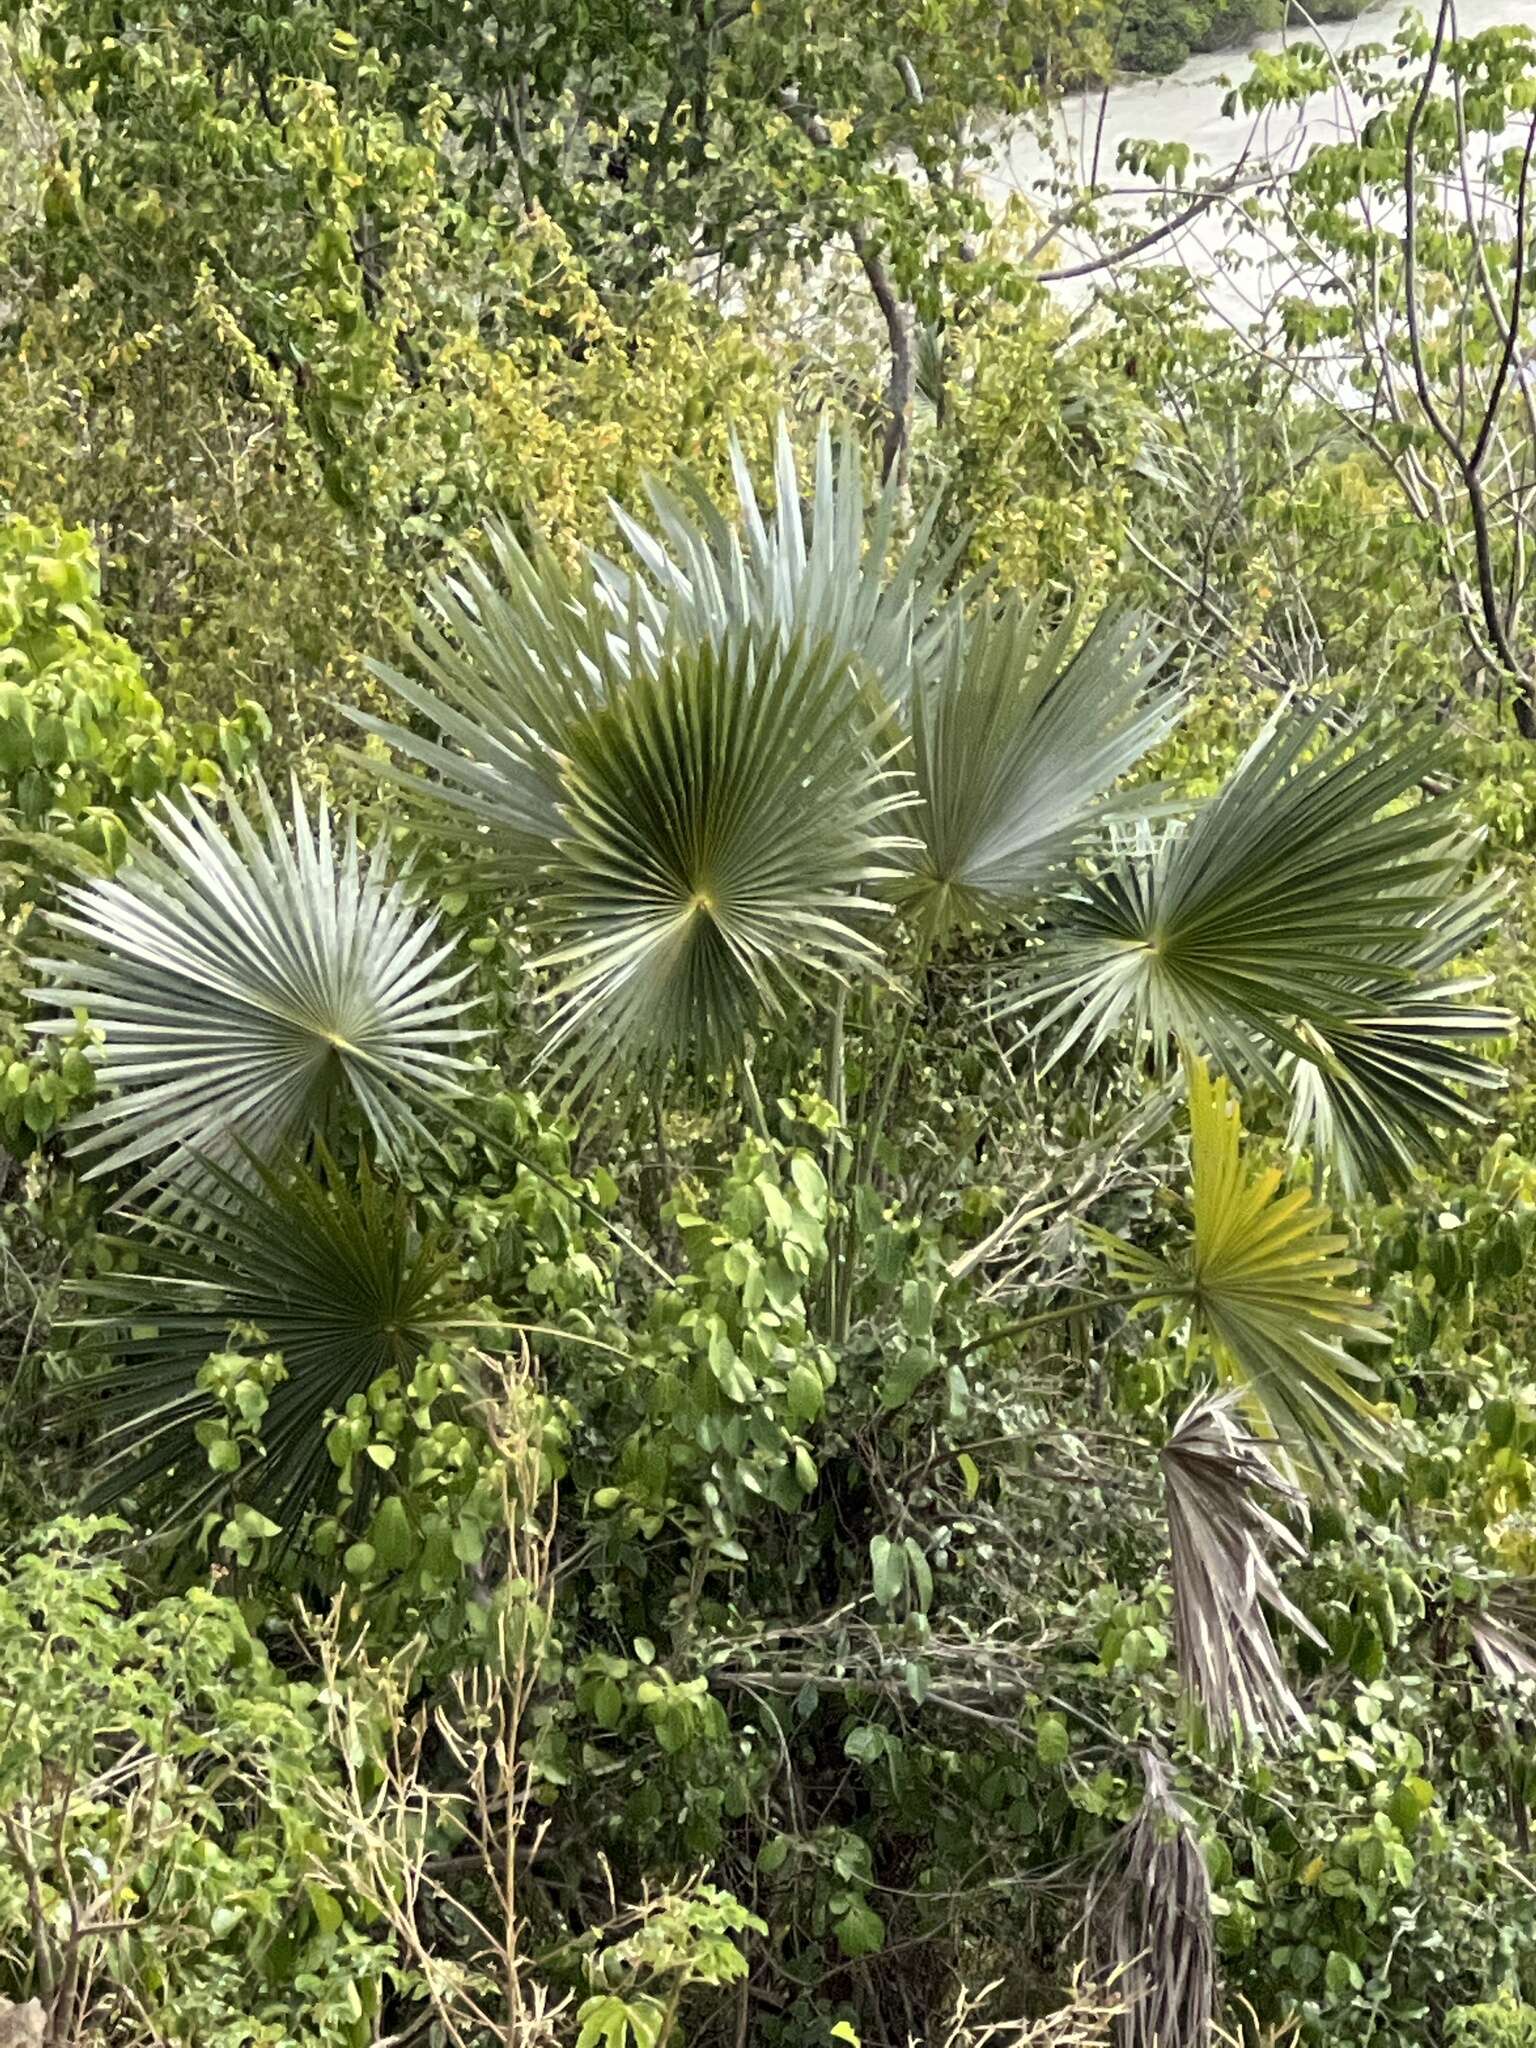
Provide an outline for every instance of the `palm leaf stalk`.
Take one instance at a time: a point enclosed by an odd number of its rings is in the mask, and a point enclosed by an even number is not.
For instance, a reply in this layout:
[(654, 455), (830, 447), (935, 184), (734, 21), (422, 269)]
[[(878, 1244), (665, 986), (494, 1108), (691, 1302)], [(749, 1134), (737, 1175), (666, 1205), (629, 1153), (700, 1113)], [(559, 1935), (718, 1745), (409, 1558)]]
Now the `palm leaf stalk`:
[(1288, 1681), (1264, 1616), (1265, 1607), (1324, 1648), (1314, 1627), (1282, 1591), (1271, 1560), (1274, 1555), (1305, 1556), (1305, 1545), (1260, 1505), (1257, 1496), (1265, 1493), (1296, 1508), (1303, 1506), (1302, 1492), (1278, 1472), (1265, 1446), (1233, 1414), (1235, 1397), (1203, 1394), (1188, 1407), (1161, 1453), (1171, 1548), (1176, 1652), (1183, 1681), (1218, 1740), (1235, 1733), (1277, 1742), (1309, 1723)]
[(1382, 731), (1330, 739), (1322, 720), (1281, 708), (1221, 790), (1187, 822), (1134, 833), (1116, 854), (1063, 890), (1049, 938), (999, 1005), (1006, 1014), (1034, 1013), (1034, 1031), (1055, 1040), (1050, 1058), (1088, 1057), (1121, 1031), (1147, 1038), (1160, 1055), (1180, 1041), (1204, 1046), (1228, 1074), (1292, 1087), (1300, 1130), (1328, 1144), (1348, 1183), (1384, 1189), (1407, 1171), (1436, 1129), (1472, 1122), (1464, 1091), (1497, 1076), (1463, 1046), (1508, 1034), (1508, 1013), (1464, 1002), (1477, 981), (1439, 978), (1447, 964), (1479, 941), (1495, 917), (1498, 889), (1465, 884), (1477, 840), (1453, 833), (1435, 801), (1410, 801), (1434, 761), (1434, 739), (1398, 740)]
[(74, 1327), (97, 1335), (114, 1362), (83, 1389), (105, 1430), (106, 1466), (93, 1497), (100, 1504), (139, 1490), (173, 1488), (185, 1519), (193, 1519), (228, 1483), (209, 1469), (198, 1431), (223, 1411), (199, 1380), (210, 1355), (230, 1348), (280, 1352), (284, 1369), (262, 1423), (260, 1461), (241, 1481), (242, 1495), (291, 1533), (308, 1510), (335, 1501), (338, 1476), (327, 1449), (327, 1420), (390, 1371), (404, 1380), (433, 1342), (478, 1330), (484, 1321), (461, 1312), (446, 1286), (454, 1261), (430, 1231), (419, 1230), (405, 1190), (382, 1181), (364, 1158), (354, 1186), (321, 1148), (318, 1172), (297, 1168), (279, 1171), (248, 1155), (239, 1174), (205, 1159), (203, 1176), (173, 1217), (152, 1218), (149, 1232), (109, 1244), (120, 1262), (110, 1274), (81, 1284), (88, 1309)]
[(440, 1099), (459, 1087), (468, 1000), (435, 915), (421, 911), (377, 855), (364, 855), (351, 817), (339, 839), (323, 798), (312, 822), (294, 785), (291, 837), (264, 787), (258, 789), (260, 824), (231, 800), (227, 837), (205, 804), (190, 795), (143, 812), (152, 839), (118, 876), (68, 888), (51, 921), (65, 945), (41, 964), (48, 978), (34, 998), (65, 1015), (40, 1021), (42, 1033), (73, 1034), (82, 1008), (104, 1034), (95, 1056), (102, 1099), (76, 1120), (74, 1149), (92, 1177), (148, 1166), (134, 1192), (189, 1175), (194, 1155), (230, 1163), (246, 1148), (268, 1158), (297, 1134), (321, 1128), (340, 1098), (354, 1103), (384, 1157), (395, 1155), (421, 1129), (410, 1095)]

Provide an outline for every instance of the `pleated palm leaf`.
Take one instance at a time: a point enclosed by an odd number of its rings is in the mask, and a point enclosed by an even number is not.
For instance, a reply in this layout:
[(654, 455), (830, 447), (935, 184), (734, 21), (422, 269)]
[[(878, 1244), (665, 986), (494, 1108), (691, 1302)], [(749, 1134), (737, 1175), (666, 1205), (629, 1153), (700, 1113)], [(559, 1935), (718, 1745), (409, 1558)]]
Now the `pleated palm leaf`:
[(1037, 1031), (1058, 1037), (1051, 1058), (1090, 1054), (1122, 1029), (1145, 1034), (1161, 1053), (1180, 1040), (1203, 1045), (1227, 1072), (1293, 1080), (1314, 1135), (1326, 1135), (1349, 1175), (1375, 1183), (1401, 1167), (1430, 1124), (1462, 1121), (1468, 1114), (1458, 1090), (1488, 1073), (1482, 1062), (1453, 1046), (1508, 1031), (1505, 1013), (1462, 1004), (1466, 982), (1426, 987), (1451, 950), (1474, 942), (1487, 925), (1485, 895), (1468, 891), (1464, 878), (1475, 842), (1452, 836), (1436, 803), (1408, 801), (1433, 761), (1431, 741), (1394, 742), (1385, 734), (1328, 742), (1318, 721), (1284, 714), (1272, 721), (1222, 789), (1185, 824), (1146, 831), (1063, 893), (1049, 941), (1004, 1008), (1037, 1012)]
[(879, 916), (896, 894), (931, 932), (975, 910), (1009, 910), (1115, 806), (1107, 792), (1166, 728), (1172, 707), (1145, 699), (1153, 662), (1135, 625), (1107, 620), (1074, 651), (1075, 625), (1042, 632), (1040, 607), (987, 610), (965, 626), (963, 599), (942, 596), (947, 563), (928, 564), (928, 522), (904, 551), (895, 545), (895, 498), (869, 500), (855, 446), (822, 434), (807, 508), (787, 432), (780, 429), (774, 513), (765, 514), (738, 451), (735, 524), (695, 490), (689, 505), (657, 491), (657, 532), (621, 519), (636, 568), (593, 560), (576, 572), (498, 532), (489, 561), (439, 582), (418, 634), (415, 678), (384, 672), (433, 737), (366, 716), (359, 722), (397, 749), (396, 773), (431, 803), (481, 875), (500, 873), (520, 891), (554, 988), (549, 1048), (563, 1070), (589, 1078), (608, 1059), (723, 1068), (755, 1025), (810, 997), (815, 977), (877, 971)]
[(931, 545), (937, 507), (930, 508), (904, 543), (897, 539), (898, 496), (890, 486), (871, 497), (866, 489), (861, 452), (851, 433), (835, 439), (825, 424), (818, 435), (811, 489), (804, 501), (789, 427), (781, 419), (775, 436), (774, 511), (765, 511), (740, 447), (732, 441), (736, 504), (734, 522), (722, 514), (696, 480), (687, 479), (685, 498), (650, 484), (654, 529), (614, 507), (615, 519), (637, 565), (636, 574), (603, 560), (597, 570), (617, 615), (641, 605), (657, 628), (663, 620), (687, 644), (716, 641), (744, 631), (757, 638), (827, 642), (897, 702), (940, 656), (949, 630), (945, 585), (959, 549), (934, 554)]
[[(400, 789), (446, 810), (442, 829), (473, 851), (478, 866), (492, 859), (513, 883), (525, 883), (539, 870), (562, 826), (562, 760), (569, 730), (599, 711), (633, 676), (655, 669), (665, 628), (643, 596), (616, 610), (589, 563), (570, 572), (543, 541), (525, 547), (508, 527), (493, 523), (487, 528), (488, 563), (466, 555), (451, 573), (432, 582), (414, 624), (412, 670), (374, 663), (375, 673), (441, 737), (428, 739), (409, 727), (355, 710), (350, 716), (366, 731), (387, 741), (409, 767), (389, 770)], [(411, 769), (427, 770), (427, 783)]]
[(1161, 1453), (1171, 1547), (1176, 1652), (1184, 1685), (1203, 1710), (1209, 1728), (1219, 1741), (1236, 1731), (1277, 1741), (1308, 1720), (1290, 1685), (1265, 1618), (1266, 1608), (1320, 1645), (1323, 1639), (1281, 1589), (1271, 1560), (1274, 1555), (1304, 1556), (1305, 1546), (1259, 1503), (1262, 1493), (1299, 1507), (1300, 1492), (1278, 1472), (1263, 1444), (1233, 1415), (1234, 1396), (1200, 1395), (1187, 1409)]
[(312, 824), (295, 786), (291, 839), (264, 787), (259, 794), (262, 829), (233, 801), (227, 838), (208, 807), (190, 795), (143, 814), (153, 838), (117, 876), (64, 890), (65, 907), (51, 917), (67, 946), (42, 964), (49, 979), (35, 997), (66, 1015), (42, 1021), (42, 1032), (70, 1034), (83, 1007), (105, 1036), (95, 1058), (103, 1099), (76, 1120), (75, 1149), (95, 1176), (155, 1162), (138, 1187), (187, 1173), (194, 1153), (229, 1162), (243, 1145), (268, 1158), (295, 1133), (318, 1125), (339, 1095), (354, 1101), (383, 1152), (397, 1150), (419, 1128), (414, 1102), (455, 1089), (468, 1004), (434, 914), (423, 914), (378, 857), (363, 854), (351, 819), (338, 842), (323, 798)]
[(562, 765), (572, 728), (587, 722), (628, 683), (656, 672), (665, 655), (751, 642), (835, 650), (850, 688), (852, 672), (898, 695), (949, 630), (940, 609), (946, 563), (926, 559), (931, 518), (904, 549), (894, 547), (896, 499), (888, 490), (869, 508), (856, 444), (821, 433), (807, 536), (792, 445), (782, 422), (777, 440), (777, 508), (765, 515), (739, 448), (734, 449), (740, 524), (732, 527), (696, 484), (685, 503), (654, 484), (655, 534), (614, 508), (639, 569), (634, 574), (594, 554), (569, 571), (543, 541), (525, 546), (505, 524), (488, 528), (488, 563), (468, 558), (431, 585), (414, 631), (411, 670), (375, 663), (376, 673), (438, 736), (357, 711), (354, 722), (387, 742), (410, 768), (390, 771), (402, 789), (448, 807), (447, 829), (525, 884), (538, 874), (563, 820)]
[(655, 672), (639, 675), (611, 702), (566, 735), (564, 831), (550, 851), (534, 916), (557, 981), (550, 1047), (585, 1078), (613, 1059), (647, 1067), (675, 1057), (716, 1073), (737, 1057), (748, 1030), (789, 1001), (809, 1002), (811, 977), (874, 971), (881, 957), (869, 930), (897, 841), (882, 828), (905, 787), (878, 754), (879, 732), (851, 698), (834, 648), (740, 638), (678, 653)]
[(453, 1261), (416, 1223), (404, 1190), (384, 1184), (364, 1161), (354, 1185), (321, 1150), (318, 1172), (295, 1168), (279, 1172), (252, 1158), (242, 1176), (205, 1161), (204, 1177), (174, 1217), (155, 1218), (150, 1235), (120, 1241), (118, 1269), (83, 1288), (91, 1310), (76, 1327), (94, 1332), (114, 1361), (86, 1391), (105, 1432), (106, 1470), (94, 1497), (105, 1502), (147, 1486), (175, 1498), (178, 1521), (191, 1520), (225, 1485), (210, 1469), (197, 1429), (223, 1412), (197, 1380), (210, 1354), (230, 1348), (281, 1352), (287, 1374), (274, 1386), (261, 1428), (261, 1459), (253, 1477), (242, 1473), (241, 1495), (290, 1531), (309, 1509), (335, 1501), (337, 1473), (328, 1453), (326, 1420), (389, 1371), (407, 1376), (432, 1342), (469, 1328), (446, 1288)]
[(897, 895), (907, 913), (928, 936), (1022, 906), (1053, 870), (1072, 859), (1089, 830), (1146, 807), (1145, 790), (1114, 797), (1113, 788), (1172, 727), (1180, 706), (1175, 692), (1150, 700), (1146, 691), (1159, 665), (1142, 625), (1124, 616), (1103, 616), (1079, 645), (1078, 617), (1072, 612), (1050, 632), (1042, 626), (1043, 601), (985, 609), (952, 631), (931, 675), (917, 674), (907, 698), (916, 801), (900, 822), (916, 843)]
[(1303, 1190), (1285, 1190), (1279, 1169), (1250, 1170), (1243, 1157), (1241, 1120), (1226, 1077), (1213, 1079), (1201, 1058), (1189, 1058), (1193, 1230), (1186, 1256), (1171, 1261), (1101, 1233), (1113, 1266), (1147, 1300), (1187, 1309), (1196, 1330), (1210, 1343), (1219, 1377), (1239, 1390), (1251, 1415), (1309, 1475), (1336, 1483), (1341, 1457), (1390, 1466), (1394, 1461), (1382, 1421), (1363, 1391), (1375, 1378), (1345, 1347), (1383, 1343), (1383, 1319), (1366, 1296), (1346, 1284), (1355, 1270), (1344, 1235), (1334, 1230), (1329, 1212)]
[(1505, 891), (1497, 880), (1474, 890), (1446, 910), (1429, 914), (1415, 937), (1395, 943), (1390, 964), (1405, 977), (1365, 976), (1341, 1015), (1298, 1023), (1298, 1034), (1311, 1055), (1288, 1066), (1293, 1111), (1288, 1141), (1298, 1150), (1310, 1145), (1337, 1162), (1346, 1194), (1370, 1191), (1382, 1198), (1440, 1150), (1440, 1133), (1484, 1122), (1467, 1098), (1498, 1084), (1499, 1070), (1470, 1047), (1505, 1039), (1515, 1027), (1513, 1017), (1503, 1009), (1466, 1001), (1488, 985), (1486, 975), (1446, 973), (1454, 962), (1469, 955), (1496, 923)]

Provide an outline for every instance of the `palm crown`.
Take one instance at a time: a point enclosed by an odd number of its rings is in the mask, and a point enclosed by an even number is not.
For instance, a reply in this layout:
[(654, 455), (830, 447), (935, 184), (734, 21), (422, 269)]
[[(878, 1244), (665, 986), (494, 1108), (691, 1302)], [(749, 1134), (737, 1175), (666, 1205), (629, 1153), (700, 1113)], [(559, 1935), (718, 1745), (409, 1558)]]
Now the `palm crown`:
[[(1119, 1038), (1162, 1060), (1182, 1048), (1191, 1100), (1192, 1223), (1183, 1252), (1099, 1239), (1127, 1306), (1171, 1311), (1232, 1396), (1191, 1409), (1164, 1453), (1183, 1668), (1214, 1722), (1274, 1728), (1294, 1717), (1260, 1608), (1293, 1618), (1268, 1560), (1285, 1536), (1255, 1499), (1393, 1455), (1362, 1357), (1381, 1330), (1323, 1205), (1246, 1155), (1232, 1085), (1269, 1090), (1288, 1102), (1292, 1135), (1352, 1184), (1386, 1187), (1448, 1126), (1472, 1117), (1465, 1092), (1491, 1078), (1477, 1046), (1509, 1028), (1455, 965), (1491, 923), (1497, 892), (1465, 882), (1476, 847), (1422, 797), (1430, 743), (1364, 731), (1341, 738), (1283, 706), (1218, 795), (1180, 810), (1133, 776), (1181, 711), (1139, 622), (954, 590), (927, 520), (903, 547), (890, 495), (868, 504), (855, 449), (822, 433), (806, 503), (783, 431), (771, 515), (739, 462), (737, 518), (657, 492), (654, 528), (621, 518), (630, 567), (590, 554), (574, 567), (503, 529), (431, 589), (407, 664), (380, 671), (412, 716), (407, 726), (359, 713), (428, 828), (516, 896), (547, 995), (544, 1057), (580, 1083), (620, 1065), (655, 1087), (684, 1067), (725, 1076), (769, 1026), (795, 1026), (830, 991), (881, 984), (980, 926), (990, 929), (994, 1013), (1023, 1019), (1054, 1060), (1088, 1058)], [(270, 1498), (301, 1511), (315, 1429), (395, 1347), (427, 1343), (441, 1313), (405, 1213), (271, 1161), (345, 1102), (375, 1154), (408, 1151), (429, 1105), (458, 1089), (468, 998), (430, 916), (296, 795), (291, 837), (263, 791), (260, 827), (233, 806), (228, 837), (193, 803), (148, 816), (151, 840), (120, 877), (71, 894), (45, 1001), (100, 1026), (103, 1098), (78, 1131), (94, 1171), (180, 1176), (188, 1207), (157, 1236), (160, 1282), (132, 1282), (96, 1321), (125, 1349), (113, 1414), (153, 1424), (147, 1474), (175, 1462), (204, 1409), (197, 1358), (231, 1320), (266, 1328), (289, 1354)], [(895, 1069), (856, 1138), (854, 1180), (870, 1168)], [(282, 1272), (285, 1229), (306, 1249), (292, 1275)]]

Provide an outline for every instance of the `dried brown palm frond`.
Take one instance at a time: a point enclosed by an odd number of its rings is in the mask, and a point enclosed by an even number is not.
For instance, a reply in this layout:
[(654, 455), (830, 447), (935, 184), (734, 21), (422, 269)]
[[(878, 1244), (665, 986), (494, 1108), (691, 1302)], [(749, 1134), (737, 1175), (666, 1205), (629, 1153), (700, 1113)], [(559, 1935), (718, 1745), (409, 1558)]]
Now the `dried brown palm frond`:
[(1084, 1914), (1089, 1958), (1100, 1983), (1111, 1986), (1124, 2008), (1113, 2025), (1116, 2048), (1211, 2048), (1214, 1958), (1210, 1886), (1205, 1863), (1186, 1814), (1175, 1795), (1164, 1763), (1152, 1750), (1141, 1751), (1146, 1792), (1139, 1813), (1108, 1845), (1091, 1880)]
[(1267, 1449), (1235, 1412), (1236, 1394), (1199, 1397), (1184, 1414), (1160, 1455), (1167, 1503), (1175, 1603), (1175, 1639), (1181, 1678), (1218, 1740), (1238, 1731), (1256, 1740), (1281, 1740), (1294, 1728), (1306, 1728), (1307, 1717), (1288, 1680), (1265, 1617), (1266, 1606), (1320, 1645), (1323, 1639), (1281, 1590), (1271, 1559), (1277, 1554), (1304, 1555), (1304, 1546), (1255, 1497), (1266, 1491), (1289, 1505), (1301, 1506), (1301, 1491), (1279, 1473)]
[(1524, 1584), (1511, 1584), (1496, 1589), (1485, 1609), (1468, 1612), (1467, 1623), (1473, 1650), (1487, 1677), (1497, 1683), (1515, 1684), (1536, 1679), (1536, 1590)]

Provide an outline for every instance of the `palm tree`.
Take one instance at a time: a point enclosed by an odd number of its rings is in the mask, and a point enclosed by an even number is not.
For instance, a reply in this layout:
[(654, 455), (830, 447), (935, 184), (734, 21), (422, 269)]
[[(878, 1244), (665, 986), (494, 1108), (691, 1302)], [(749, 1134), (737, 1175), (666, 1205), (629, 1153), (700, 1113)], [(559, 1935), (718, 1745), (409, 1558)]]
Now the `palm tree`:
[[(1278, 1459), (1313, 1482), (1337, 1484), (1348, 1461), (1391, 1459), (1368, 1368), (1353, 1353), (1382, 1335), (1369, 1303), (1349, 1286), (1344, 1239), (1315, 1200), (1245, 1162), (1233, 1083), (1290, 1101), (1293, 1138), (1349, 1189), (1385, 1188), (1441, 1131), (1473, 1120), (1467, 1090), (1495, 1079), (1474, 1048), (1509, 1029), (1506, 1013), (1470, 1001), (1479, 984), (1453, 964), (1476, 945), (1496, 914), (1496, 888), (1469, 886), (1475, 844), (1421, 793), (1434, 758), (1433, 740), (1366, 731), (1333, 737), (1318, 718), (1282, 705), (1223, 788), (1174, 814), (1160, 791), (1128, 782), (1180, 715), (1144, 627), (945, 589), (952, 561), (931, 567), (929, 522), (904, 549), (891, 499), (870, 515), (856, 450), (822, 432), (804, 500), (786, 429), (777, 456), (777, 506), (770, 516), (738, 461), (736, 518), (655, 492), (653, 528), (620, 519), (632, 567), (591, 556), (575, 572), (544, 547), (492, 534), (488, 565), (462, 568), (431, 591), (417, 634), (413, 674), (383, 671), (414, 713), (412, 727), (362, 718), (397, 751), (395, 775), (456, 845), (499, 863), (526, 901), (549, 988), (546, 1048), (585, 1078), (607, 1065), (740, 1068), (753, 1039), (851, 985), (888, 984), (979, 928), (1011, 954), (995, 1011), (1024, 1019), (1053, 1057), (1082, 1059), (1119, 1037), (1163, 1060), (1186, 1050), (1193, 1133), (1193, 1232), (1187, 1260), (1173, 1265), (1118, 1244), (1106, 1248), (1135, 1305), (1178, 1304)], [(1249, 1440), (1203, 1409), (1169, 1450), (1180, 1581), (1215, 1630), (1258, 1626), (1253, 1494), (1294, 1482)], [(1217, 1684), (1189, 1628), (1184, 1668), (1216, 1718), (1263, 1726), (1264, 1660), (1233, 1661), (1250, 1674)], [(1244, 1543), (1245, 1616), (1192, 1561), (1220, 1532), (1229, 1559)], [(1221, 1506), (1204, 1499), (1189, 1473), (1222, 1467)]]
[[(111, 1276), (82, 1285), (89, 1310), (75, 1326), (103, 1344), (113, 1362), (85, 1387), (104, 1430), (106, 1465), (93, 1493), (96, 1504), (110, 1502), (175, 1474), (178, 1521), (187, 1527), (225, 1488), (221, 1467), (209, 1463), (202, 1432), (224, 1412), (203, 1378), (209, 1356), (226, 1348), (232, 1329), (259, 1330), (259, 1346), (281, 1355), (281, 1373), (268, 1395), (259, 1458), (242, 1482), (242, 1498), (291, 1534), (311, 1509), (336, 1502), (339, 1474), (327, 1447), (327, 1421), (390, 1372), (405, 1387), (416, 1363), (433, 1343), (483, 1326), (455, 1300), (451, 1278), (455, 1260), (439, 1233), (422, 1226), (406, 1191), (379, 1178), (364, 1155), (355, 1183), (321, 1146), (314, 1171), (297, 1162), (277, 1169), (248, 1154), (238, 1175), (211, 1161), (174, 1212), (157, 1217), (150, 1232), (114, 1241)], [(377, 1473), (365, 1461), (349, 1509), (365, 1515)]]
[[(737, 516), (656, 493), (653, 528), (622, 519), (630, 567), (589, 554), (574, 567), (503, 528), (429, 591), (408, 662), (382, 672), (412, 721), (357, 720), (395, 750), (390, 774), (432, 833), (518, 903), (543, 985), (548, 1070), (585, 1089), (603, 1074), (655, 1095), (683, 1076), (737, 1077), (750, 1101), (753, 1043), (816, 1034), (842, 1104), (840, 1020), (849, 989), (904, 1004), (904, 1024), (882, 1081), (866, 1090), (838, 1179), (848, 1260), (859, 1250), (847, 1220), (898, 1085), (921, 969), (976, 945), (1002, 964), (988, 1003), (1061, 1061), (1122, 1043), (1187, 1077), (1193, 1214), (1182, 1253), (1100, 1240), (1116, 1305), (1180, 1319), (1198, 1359), (1246, 1410), (1196, 1402), (1164, 1452), (1184, 1674), (1211, 1721), (1269, 1733), (1294, 1716), (1261, 1610), (1289, 1613), (1268, 1559), (1284, 1545), (1258, 1497), (1343, 1482), (1350, 1463), (1393, 1456), (1362, 1350), (1382, 1335), (1317, 1190), (1286, 1192), (1282, 1169), (1249, 1161), (1233, 1090), (1277, 1098), (1321, 1180), (1384, 1187), (1470, 1111), (1465, 1092), (1494, 1078), (1476, 1048), (1509, 1028), (1455, 965), (1488, 928), (1496, 898), (1465, 880), (1476, 849), (1425, 795), (1432, 743), (1368, 730), (1341, 737), (1283, 706), (1215, 797), (1181, 807), (1137, 777), (1182, 710), (1140, 622), (951, 588), (953, 561), (933, 558), (928, 521), (902, 546), (891, 497), (868, 504), (855, 447), (821, 435), (807, 502), (782, 430), (771, 516), (739, 464)], [(156, 1156), (281, 1145), (343, 1093), (384, 1151), (417, 1141), (421, 1106), (455, 1085), (464, 999), (425, 920), (347, 844), (340, 861), (297, 806), (291, 849), (267, 803), (265, 839), (235, 811), (233, 844), (196, 811), (150, 820), (160, 849), (75, 901), (49, 1001), (101, 1024), (105, 1099), (82, 1130), (104, 1173)], [(852, 1288), (829, 1294), (828, 1335), (846, 1335)], [(218, 1272), (226, 1238), (179, 1249)], [(322, 1389), (333, 1407), (353, 1364)], [(173, 1400), (188, 1399), (184, 1349)]]

